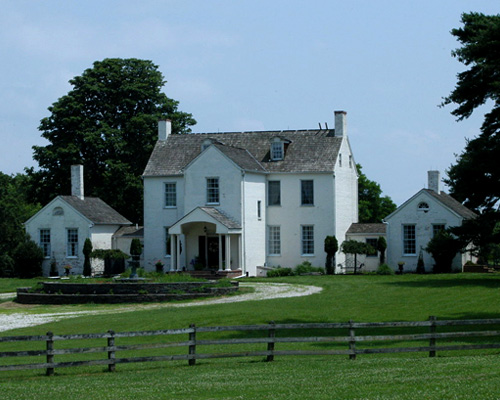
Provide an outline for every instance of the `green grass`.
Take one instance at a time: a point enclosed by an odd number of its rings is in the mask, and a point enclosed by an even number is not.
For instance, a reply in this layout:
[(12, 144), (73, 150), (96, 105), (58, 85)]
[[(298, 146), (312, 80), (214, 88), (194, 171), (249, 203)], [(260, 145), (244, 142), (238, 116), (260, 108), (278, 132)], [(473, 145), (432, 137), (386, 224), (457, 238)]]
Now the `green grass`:
[[(98, 391), (100, 399), (129, 398), (209, 399), (310, 399), (354, 398), (387, 399), (487, 399), (500, 398), (500, 358), (497, 351), (460, 353), (449, 353), (431, 360), (423, 353), (390, 356), (362, 355), (352, 362), (343, 356), (323, 357), (277, 357), (274, 363), (266, 363), (259, 359), (231, 359), (200, 361), (196, 367), (187, 367), (187, 363), (117, 364), (117, 373), (105, 373), (101, 367), (59, 369), (54, 377), (45, 377), (41, 371), (0, 372), (0, 385), (5, 399), (44, 398), (58, 399), (67, 398), (70, 392), (73, 399), (87, 398)], [(320, 285), (324, 291), (311, 296), (183, 308), (168, 308), (72, 318), (44, 325), (1, 333), (0, 335), (43, 334), (50, 330), (57, 334), (114, 331), (136, 331), (186, 327), (193, 323), (199, 326), (251, 324), (273, 321), (282, 323), (293, 322), (391, 321), (426, 320), (431, 314), (441, 319), (500, 318), (500, 275), (472, 274), (453, 275), (353, 276), (316, 276), (277, 278), (267, 281)], [(114, 305), (91, 305), (64, 306), (72, 310), (113, 309)], [(36, 306), (29, 308), (30, 312), (48, 312), (61, 310), (61, 306)]]

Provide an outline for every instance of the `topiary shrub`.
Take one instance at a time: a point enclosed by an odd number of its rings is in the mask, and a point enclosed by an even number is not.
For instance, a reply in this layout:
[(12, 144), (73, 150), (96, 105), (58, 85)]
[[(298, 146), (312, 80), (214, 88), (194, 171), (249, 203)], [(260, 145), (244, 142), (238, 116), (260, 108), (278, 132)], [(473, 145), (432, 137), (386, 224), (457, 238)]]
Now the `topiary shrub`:
[(419, 274), (425, 274), (425, 267), (424, 263), (423, 256), (422, 252), (420, 252), (419, 257), (417, 263), (416, 273)]
[(83, 249), (84, 259), (83, 275), (87, 277), (90, 277), (92, 273), (91, 269), (90, 256), (92, 252), (93, 248), (90, 238), (86, 238)]
[(13, 277), (14, 275), (14, 261), (9, 255), (5, 254), (4, 255), (0, 255), (0, 278), (6, 278)]
[(394, 270), (384, 263), (385, 264), (382, 264), (377, 268), (376, 273), (378, 275), (394, 275)]

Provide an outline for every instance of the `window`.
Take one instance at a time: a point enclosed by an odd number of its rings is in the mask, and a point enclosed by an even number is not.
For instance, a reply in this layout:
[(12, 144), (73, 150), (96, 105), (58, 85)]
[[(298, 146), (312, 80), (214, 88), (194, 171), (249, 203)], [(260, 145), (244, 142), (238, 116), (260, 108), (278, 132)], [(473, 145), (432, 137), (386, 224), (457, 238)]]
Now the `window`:
[(352, 168), (352, 155), (349, 155), (349, 168)]
[(45, 258), (49, 258), (51, 254), (50, 235), (50, 229), (41, 229), (39, 232), (39, 239), (40, 247), (42, 248), (43, 252)]
[(366, 254), (368, 258), (369, 257), (377, 257), (377, 247), (378, 239), (374, 238), (367, 238), (366, 240), (366, 244), (372, 247), (373, 251)]
[(271, 160), (275, 161), (282, 160), (283, 160), (284, 156), (284, 149), (283, 142), (279, 141), (276, 141), (271, 143)]
[(281, 181), (269, 181), (268, 184), (268, 205), (270, 206), (281, 205), (280, 182)]
[(59, 216), (64, 215), (64, 211), (63, 208), (59, 207), (55, 207), (53, 210), (53, 211), (52, 215), (55, 216)]
[(165, 254), (166, 256), (170, 256), (171, 254), (171, 236), (169, 233), (169, 227), (165, 227)]
[(340, 152), (338, 157), (339, 163), (339, 167), (342, 167), (342, 155)]
[(432, 229), (433, 227), (433, 237), (437, 235), (440, 231), (444, 231), (445, 229), (445, 224), (433, 224)]
[(78, 229), (67, 229), (67, 257), (77, 257), (78, 255)]
[(210, 139), (205, 139), (202, 144), (201, 151), (203, 151), (209, 147), (212, 143), (212, 140)]
[(301, 228), (301, 239), (302, 245), (301, 247), (302, 251), (302, 255), (313, 255), (314, 253), (314, 226), (310, 225), (303, 225)]
[(260, 221), (261, 218), (261, 200), (258, 200), (257, 203), (257, 216)]
[(207, 178), (207, 203), (210, 204), (219, 204), (219, 178)]
[(418, 210), (421, 211), (427, 211), (429, 210), (429, 206), (427, 202), (420, 202), (418, 205)]
[(406, 255), (416, 255), (416, 229), (415, 225), (403, 225), (403, 254)]
[(165, 183), (165, 207), (169, 207), (173, 208), (177, 206), (176, 201), (176, 183), (174, 182), (168, 182), (170, 183)]
[(268, 239), (268, 243), (269, 255), (281, 255), (281, 243), (280, 226), (269, 226), (268, 232), (269, 234)]
[(301, 183), (301, 205), (313, 205), (314, 203), (314, 195), (313, 184), (313, 180), (302, 180)]

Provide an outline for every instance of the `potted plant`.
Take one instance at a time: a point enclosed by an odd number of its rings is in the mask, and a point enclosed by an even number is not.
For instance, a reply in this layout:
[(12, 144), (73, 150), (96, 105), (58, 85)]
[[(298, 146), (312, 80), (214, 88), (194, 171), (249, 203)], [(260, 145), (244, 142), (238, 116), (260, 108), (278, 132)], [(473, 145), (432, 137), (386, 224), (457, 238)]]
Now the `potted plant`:
[(68, 264), (66, 264), (65, 266), (64, 264), (65, 275), (68, 276), (69, 276), (70, 271), (72, 268), (72, 266)]
[(399, 274), (402, 275), (403, 273), (403, 267), (404, 269), (405, 262), (401, 261), (399, 263), (398, 261)]
[(163, 273), (163, 270), (164, 264), (161, 260), (157, 260), (157, 262), (155, 264), (156, 272), (159, 273)]

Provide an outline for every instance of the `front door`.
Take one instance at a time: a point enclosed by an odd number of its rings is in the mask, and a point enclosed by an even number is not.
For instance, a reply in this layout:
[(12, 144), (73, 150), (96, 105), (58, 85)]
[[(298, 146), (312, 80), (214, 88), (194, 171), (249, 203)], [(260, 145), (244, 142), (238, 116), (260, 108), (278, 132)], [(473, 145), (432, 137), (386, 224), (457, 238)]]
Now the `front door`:
[[(219, 270), (219, 236), (199, 236), (199, 255), (200, 261), (204, 266), (206, 268), (213, 270)], [(225, 240), (222, 240), (222, 250), (223, 258), (224, 260), (225, 248)], [(224, 239), (224, 236), (221, 238)]]

